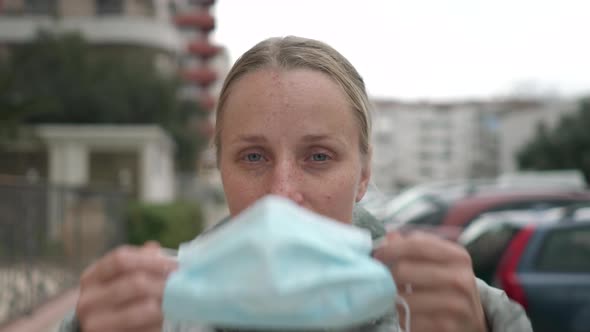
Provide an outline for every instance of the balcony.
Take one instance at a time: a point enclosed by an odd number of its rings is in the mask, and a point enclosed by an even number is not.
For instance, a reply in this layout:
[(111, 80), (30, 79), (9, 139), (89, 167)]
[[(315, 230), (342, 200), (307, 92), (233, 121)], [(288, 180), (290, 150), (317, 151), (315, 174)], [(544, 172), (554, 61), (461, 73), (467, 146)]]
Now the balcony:
[(208, 138), (212, 138), (215, 132), (215, 127), (211, 121), (207, 120), (202, 120), (204, 121), (199, 122), (197, 126), (199, 132), (203, 137)]
[(215, 2), (215, 0), (189, 0), (188, 2), (191, 4), (206, 6), (210, 6), (214, 4)]
[(186, 84), (179, 89), (178, 95), (182, 100), (193, 101), (197, 100), (203, 111), (208, 112), (212, 111), (215, 107), (216, 99), (208, 92), (204, 89), (196, 85), (192, 84)]
[(204, 11), (198, 11), (191, 13), (177, 14), (175, 18), (175, 23), (180, 27), (191, 27), (198, 28), (205, 31), (210, 31), (214, 29), (215, 25), (215, 21), (213, 17), (208, 12)]
[(143, 17), (116, 16), (100, 17), (72, 17), (55, 20), (49, 17), (15, 16), (3, 16), (0, 20), (0, 42), (9, 43), (24, 43), (34, 39), (38, 30), (43, 29), (59, 32), (79, 31), (85, 39), (94, 44), (106, 44), (129, 45), (153, 48), (175, 53), (182, 53), (184, 49), (182, 37), (172, 24)]
[(211, 44), (206, 40), (200, 40), (198, 41), (190, 42), (188, 45), (188, 51), (192, 54), (206, 59), (215, 56), (220, 50), (220, 48)]
[(208, 86), (212, 83), (217, 79), (217, 73), (209, 68), (207, 67), (199, 67), (201, 68), (189, 69), (185, 69), (182, 71), (182, 75), (186, 80), (197, 84), (202, 87)]
[(216, 101), (214, 97), (210, 94), (206, 93), (202, 93), (199, 97), (199, 100), (200, 104), (203, 108), (203, 110), (208, 111), (208, 112), (213, 110), (215, 106)]

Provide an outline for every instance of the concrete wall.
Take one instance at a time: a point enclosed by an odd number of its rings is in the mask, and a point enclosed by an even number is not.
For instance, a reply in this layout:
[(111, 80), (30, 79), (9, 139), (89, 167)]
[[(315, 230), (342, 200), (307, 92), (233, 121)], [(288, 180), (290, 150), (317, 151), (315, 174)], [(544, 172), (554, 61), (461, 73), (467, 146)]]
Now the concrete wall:
[[(60, 15), (65, 17), (74, 16), (96, 16), (96, 8), (94, 0), (59, 0), (58, 3)], [(141, 17), (155, 17), (157, 7), (155, 7), (153, 1), (137, 0), (122, 0), (123, 8), (123, 15)]]
[[(163, 130), (156, 126), (103, 126), (97, 125), (75, 126), (61, 125), (57, 126), (47, 125), (38, 127), (39, 136), (48, 145), (49, 173), (49, 179), (50, 183), (74, 186), (81, 186), (89, 184), (91, 171), (90, 158), (92, 151), (119, 152), (137, 154), (137, 170), (132, 169), (128, 171), (140, 173), (129, 175), (133, 178), (138, 178), (138, 199), (148, 202), (165, 202), (173, 200), (175, 195), (174, 146), (171, 140)], [(111, 172), (103, 172), (103, 174), (113, 174), (116, 179), (104, 182), (119, 183), (119, 169)]]
[(175, 190), (175, 180), (173, 163), (171, 156), (173, 152), (170, 147), (154, 142), (152, 142), (143, 146), (141, 153), (141, 174), (143, 186), (141, 196), (144, 201), (157, 202), (167, 201), (174, 196)]
[(19, 12), (23, 11), (25, 6), (24, 4), (24, 0), (4, 0), (2, 3), (2, 7), (3, 11), (10, 12)]
[(124, 8), (126, 15), (133, 16), (152, 17), (156, 17), (156, 11), (157, 7), (154, 4), (153, 0), (148, 1), (144, 0), (124, 0)]
[(91, 0), (59, 0), (59, 12), (62, 17), (81, 16), (95, 16), (95, 1)]

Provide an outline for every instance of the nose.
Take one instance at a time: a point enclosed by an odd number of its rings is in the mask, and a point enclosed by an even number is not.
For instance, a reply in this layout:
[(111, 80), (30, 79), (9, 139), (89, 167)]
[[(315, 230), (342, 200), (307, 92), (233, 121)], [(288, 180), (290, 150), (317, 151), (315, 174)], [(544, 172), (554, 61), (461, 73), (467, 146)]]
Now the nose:
[(300, 189), (302, 186), (302, 176), (299, 171), (296, 162), (288, 160), (283, 160), (276, 163), (272, 173), (272, 176), (270, 180), (269, 193), (287, 198), (300, 205), (304, 204), (303, 195)]

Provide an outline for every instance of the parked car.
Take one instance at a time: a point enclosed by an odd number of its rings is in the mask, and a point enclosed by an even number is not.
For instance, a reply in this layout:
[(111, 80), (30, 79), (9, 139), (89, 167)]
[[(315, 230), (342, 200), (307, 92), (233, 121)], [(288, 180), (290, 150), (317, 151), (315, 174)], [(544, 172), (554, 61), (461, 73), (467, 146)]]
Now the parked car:
[(506, 192), (515, 191), (544, 192), (572, 192), (588, 190), (584, 178), (583, 173), (578, 170), (555, 170), (553, 171), (524, 171), (501, 174), (494, 178), (459, 179), (428, 182), (407, 189), (392, 198), (376, 190), (377, 194), (371, 195), (379, 197), (378, 203), (365, 207), (372, 213), (387, 223), (394, 224), (400, 219), (395, 217), (400, 211), (412, 206), (414, 202), (420, 203), (420, 198), (434, 197), (443, 201), (451, 201), (471, 194), (495, 191), (502, 191)]
[(535, 332), (563, 331), (579, 332), (589, 331), (590, 325), (590, 220), (582, 222), (566, 223), (560, 222), (549, 225), (529, 225), (517, 233), (511, 241), (500, 261), (494, 280), (493, 285), (503, 289), (509, 297), (522, 304), (531, 320)]
[(559, 189), (530, 190), (479, 186), (475, 189), (467, 187), (453, 187), (441, 190), (422, 190), (410, 191), (398, 197), (389, 206), (394, 208), (383, 210), (376, 216), (390, 227), (407, 227), (423, 229), (438, 233), (452, 240), (457, 240), (464, 228), (484, 213), (497, 211), (528, 210), (542, 211), (549, 208), (562, 207), (584, 202), (590, 202), (590, 192), (582, 191), (567, 191)]
[(489, 283), (504, 289), (508, 296), (522, 304), (530, 317), (535, 331), (587, 331), (590, 324), (590, 221), (584, 214), (588, 211), (590, 204), (582, 204), (565, 208), (547, 210), (543, 212), (515, 211), (486, 214), (472, 223), (459, 238), (459, 243), (465, 246), (472, 258), (475, 274)]
[(571, 205), (564, 208), (557, 208), (540, 211), (510, 211), (486, 213), (474, 220), (462, 233), (458, 239), (458, 243), (465, 247), (471, 256), (475, 275), (488, 283), (492, 282), (499, 262), (510, 242), (521, 230), (530, 225), (536, 226), (557, 223), (569, 223), (581, 220), (590, 220), (590, 202)]

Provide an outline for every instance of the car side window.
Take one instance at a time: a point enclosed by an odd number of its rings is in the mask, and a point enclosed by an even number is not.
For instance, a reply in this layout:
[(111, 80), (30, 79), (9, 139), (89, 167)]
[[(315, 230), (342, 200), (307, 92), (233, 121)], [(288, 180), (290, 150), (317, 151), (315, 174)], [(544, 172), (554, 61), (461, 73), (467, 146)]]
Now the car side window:
[(535, 269), (540, 271), (549, 272), (590, 272), (590, 225), (585, 225), (581, 227), (562, 229), (557, 229), (548, 233), (544, 240), (538, 255), (534, 262)]
[(566, 206), (572, 204), (572, 201), (555, 200), (542, 201), (538, 200), (533, 200), (531, 201), (526, 201), (510, 202), (501, 204), (485, 210), (480, 213), (464, 224), (466, 228), (469, 225), (478, 217), (486, 213), (492, 212), (511, 211), (523, 210), (538, 211), (542, 211), (550, 208)]
[(505, 225), (501, 225), (501, 226), (493, 228), (482, 234), (469, 243), (465, 244), (466, 249), (472, 258), (473, 264), (473, 269), (477, 277), (491, 284), (494, 273), (505, 250), (511, 240), (518, 231), (516, 228)]
[(439, 225), (444, 215), (445, 209), (444, 204), (433, 197), (427, 196), (423, 196), (409, 204), (399, 211), (394, 217), (395, 221), (402, 224), (425, 225)]

